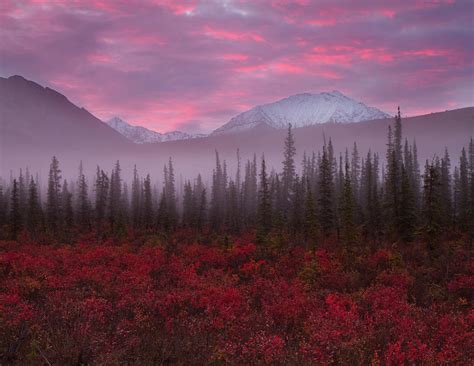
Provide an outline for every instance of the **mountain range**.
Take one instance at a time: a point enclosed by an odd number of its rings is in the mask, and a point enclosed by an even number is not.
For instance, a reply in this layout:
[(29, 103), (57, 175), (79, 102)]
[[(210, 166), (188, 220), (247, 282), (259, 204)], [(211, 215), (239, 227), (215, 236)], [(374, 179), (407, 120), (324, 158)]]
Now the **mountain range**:
[[(158, 134), (160, 143), (147, 143), (144, 137), (124, 136), (83, 108), (78, 107), (62, 94), (19, 76), (13, 76), (8, 78), (0, 78), (0, 176), (7, 177), (10, 171), (29, 166), (46, 179), (51, 156), (55, 155), (59, 158), (64, 177), (75, 176), (81, 160), (91, 176), (95, 173), (97, 166), (108, 170), (119, 159), (124, 172), (131, 172), (135, 164), (143, 171), (148, 172), (155, 177), (161, 177), (164, 163), (171, 157), (175, 163), (177, 177), (191, 175), (195, 176), (199, 172), (212, 176), (215, 151), (219, 152), (221, 159), (226, 160), (230, 173), (234, 167), (238, 148), (242, 159), (252, 158), (254, 152), (258, 156), (264, 154), (269, 167), (281, 168), (283, 142), (286, 134), (285, 129), (288, 123), (293, 123), (297, 152), (296, 159), (301, 159), (304, 152), (320, 151), (323, 144), (328, 138), (332, 139), (337, 157), (356, 142), (362, 157), (370, 149), (381, 157), (385, 156), (387, 132), (388, 126), (394, 122), (386, 113), (353, 101), (337, 92), (317, 94), (299, 94), (271, 104), (256, 107), (235, 117), (207, 137), (179, 139), (180, 133)], [(448, 148), (453, 162), (457, 160), (461, 149), (467, 145), (474, 134), (474, 107), (403, 118), (403, 136), (410, 141), (416, 139), (420, 161), (444, 154), (444, 149)], [(255, 118), (255, 114), (261, 114), (261, 119)], [(361, 121), (354, 124), (348, 121)]]
[(128, 140), (119, 133), (113, 130), (85, 109), (76, 106), (63, 95), (52, 89), (42, 86), (17, 75), (7, 78), (0, 78), (0, 128), (2, 145), (12, 146), (16, 150), (27, 146), (64, 148), (71, 149), (85, 149), (94, 148), (101, 144), (103, 149), (109, 147), (116, 147), (128, 144)]
[(295, 128), (330, 122), (337, 123), (348, 123), (366, 121), (391, 117), (387, 113), (383, 112), (376, 108), (367, 106), (348, 97), (337, 91), (329, 93), (310, 94), (310, 93), (297, 94), (280, 100), (276, 102), (258, 106), (236, 116), (224, 125), (213, 132), (213, 135), (240, 132), (251, 129), (257, 126), (262, 125), (278, 129), (287, 128), (290, 123)]
[[(331, 122), (336, 123), (348, 123), (365, 121), (390, 117), (390, 115), (375, 108), (354, 100), (337, 91), (329, 93), (325, 92), (317, 94), (304, 93), (291, 96), (272, 103), (257, 106), (234, 117), (222, 126), (213, 131), (210, 135), (217, 135), (233, 133), (237, 133), (259, 127), (267, 127), (277, 129), (287, 128), (289, 124), (296, 128)], [(133, 142), (139, 144), (183, 140), (207, 136), (203, 134), (193, 135), (178, 131), (174, 131), (163, 134), (140, 126), (134, 126), (117, 117), (115, 117), (106, 122), (111, 127)]]
[(194, 135), (179, 131), (173, 131), (165, 133), (160, 133), (141, 126), (135, 126), (128, 123), (118, 117), (113, 117), (105, 123), (131, 141), (138, 144), (153, 143), (175, 141), (203, 137), (207, 135), (201, 134), (194, 134)]

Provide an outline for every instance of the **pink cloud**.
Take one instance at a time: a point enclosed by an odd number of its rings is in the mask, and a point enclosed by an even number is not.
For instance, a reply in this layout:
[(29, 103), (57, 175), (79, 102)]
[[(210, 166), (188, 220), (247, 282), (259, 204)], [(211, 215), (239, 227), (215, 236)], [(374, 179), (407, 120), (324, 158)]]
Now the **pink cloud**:
[(88, 55), (88, 61), (98, 63), (108, 64), (109, 63), (112, 61), (112, 57), (109, 55), (102, 53), (96, 53)]
[(134, 44), (148, 46), (158, 45), (162, 45), (166, 43), (163, 37), (159, 35), (155, 34), (138, 34), (130, 33), (132, 34), (125, 35), (125, 36), (129, 42)]
[(340, 48), (336, 49), (334, 47), (328, 48), (318, 46), (313, 48), (311, 53), (305, 55), (305, 59), (311, 62), (321, 63), (328, 64), (335, 64), (345, 66), (349, 66), (353, 58), (352, 54), (349, 53), (349, 50)]
[(244, 65), (236, 67), (234, 70), (238, 72), (247, 73), (256, 73), (256, 72), (260, 73), (265, 72), (268, 68), (268, 66), (266, 65), (256, 64), (254, 65)]
[(226, 2), (191, 0), (124, 1), (72, 0), (67, 2), (31, 0), (13, 1), (0, 1), (0, 76), (19, 74), (55, 88), (76, 103), (105, 119), (117, 114), (134, 123), (145, 123), (161, 132), (194, 124), (210, 131), (247, 108), (301, 92), (317, 92), (338, 89), (366, 103), (389, 110), (400, 103), (409, 114), (474, 104), (472, 92), (473, 56), (472, 4), (465, 0), (414, 1), (410, 0), (387, 1), (311, 0), (286, 1), (280, 0), (235, 0)]
[(50, 82), (54, 87), (59, 88), (63, 90), (72, 90), (77, 89), (81, 86), (78, 83), (70, 79), (62, 78), (60, 79), (54, 79), (50, 80)]
[(321, 71), (317, 71), (315, 74), (319, 76), (327, 79), (331, 79), (335, 80), (343, 78), (341, 74), (334, 71), (324, 70), (319, 70)]
[(418, 50), (405, 51), (404, 50), (403, 55), (410, 56), (420, 56), (431, 57), (442, 56), (446, 56), (450, 54), (450, 51), (442, 49), (420, 49)]
[(444, 56), (448, 57), (453, 55), (453, 51), (442, 49), (427, 49), (405, 50), (389, 50), (383, 47), (379, 48), (371, 48), (351, 46), (333, 46), (328, 49), (317, 47), (313, 48), (314, 53), (306, 56), (310, 59), (315, 61), (320, 60), (321, 62), (338, 64), (343, 65), (349, 65), (357, 59), (372, 61), (380, 63), (385, 63), (394, 62), (396, 57), (435, 57)]
[(265, 42), (264, 38), (260, 35), (256, 33), (249, 32), (243, 31), (245, 32), (236, 32), (217, 28), (207, 25), (204, 28), (204, 34), (210, 37), (217, 39), (227, 40), (234, 41), (248, 41), (248, 40), (256, 42)]
[(192, 13), (195, 9), (196, 7), (197, 1), (189, 0), (190, 1), (182, 0), (157, 0), (153, 2), (158, 5), (163, 6), (169, 9), (175, 14), (179, 15), (188, 14)]
[(298, 74), (303, 73), (306, 71), (301, 67), (293, 64), (285, 63), (277, 63), (272, 65), (272, 68), (278, 72), (283, 73), (293, 73)]
[(381, 63), (393, 62), (394, 58), (393, 54), (387, 51), (386, 49), (382, 48), (373, 49), (367, 48), (361, 48), (359, 49), (355, 49), (353, 50), (357, 56), (364, 60), (375, 61)]
[(240, 62), (248, 60), (249, 56), (245, 54), (233, 53), (228, 53), (230, 54), (225, 54), (221, 56), (221, 58), (227, 61), (240, 61)]
[(321, 26), (329, 26), (334, 25), (337, 23), (337, 19), (335, 18), (327, 18), (325, 19), (311, 19), (306, 22), (306, 23), (310, 25)]
[(275, 63), (264, 64), (244, 65), (236, 67), (235, 70), (239, 72), (253, 74), (257, 76), (269, 75), (273, 73), (288, 74), (300, 74), (306, 72), (303, 68), (295, 64), (288, 63), (284, 62), (273, 62)]

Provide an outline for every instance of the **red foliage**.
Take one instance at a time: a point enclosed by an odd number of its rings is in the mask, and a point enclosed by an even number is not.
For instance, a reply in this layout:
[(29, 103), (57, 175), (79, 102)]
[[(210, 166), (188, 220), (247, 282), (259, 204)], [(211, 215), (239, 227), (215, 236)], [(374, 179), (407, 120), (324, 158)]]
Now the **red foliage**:
[[(412, 261), (400, 262), (401, 253), (385, 250), (358, 256), (348, 265), (347, 254), (337, 250), (323, 249), (312, 252), (297, 248), (279, 255), (264, 256), (254, 244), (241, 242), (227, 249), (200, 245), (179, 245), (172, 251), (144, 246), (107, 244), (99, 246), (85, 243), (74, 246), (55, 247), (4, 242), (0, 244), (0, 359), (2, 364), (127, 364), (206, 364), (210, 363), (249, 364), (444, 364), (467, 364), (472, 361), (474, 313), (470, 312), (472, 289), (472, 274), (468, 256), (457, 266), (465, 272), (455, 272), (439, 281), (440, 271)], [(422, 277), (427, 289), (436, 281), (435, 292), (429, 305), (416, 303), (416, 285)], [(430, 278), (425, 273), (438, 275)]]

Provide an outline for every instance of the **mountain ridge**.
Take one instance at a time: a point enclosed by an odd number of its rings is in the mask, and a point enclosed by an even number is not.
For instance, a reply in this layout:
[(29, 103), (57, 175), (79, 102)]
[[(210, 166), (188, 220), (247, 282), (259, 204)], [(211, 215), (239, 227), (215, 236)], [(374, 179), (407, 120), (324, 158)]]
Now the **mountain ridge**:
[[(269, 167), (280, 167), (281, 161), (282, 145), (287, 133), (283, 128), (278, 129), (261, 122), (241, 133), (213, 134), (206, 137), (157, 143), (135, 144), (81, 107), (75, 105), (59, 93), (55, 92), (60, 98), (52, 95), (51, 90), (25, 80), (0, 78), (0, 176), (8, 176), (10, 170), (35, 166), (46, 176), (51, 157), (55, 155), (60, 160), (64, 176), (75, 176), (80, 161), (91, 170), (89, 174), (93, 175), (97, 166), (105, 167), (112, 166), (119, 159), (124, 171), (132, 171), (134, 164), (156, 176), (162, 173), (161, 168), (171, 156), (179, 172), (185, 177), (187, 173), (211, 172), (215, 167), (213, 161), (216, 149), (231, 169), (238, 149), (243, 160), (264, 154)], [(410, 141), (416, 139), (420, 161), (433, 158), (434, 154), (441, 156), (447, 147), (453, 159), (457, 159), (462, 147), (466, 146), (470, 137), (474, 135), (474, 106), (448, 111), (442, 111), (411, 117), (402, 116), (403, 134)], [(381, 156), (385, 155), (387, 127), (394, 122), (392, 117), (357, 123), (321, 123), (293, 129), (297, 147), (297, 160), (304, 152), (319, 151), (325, 138), (332, 138), (336, 155), (344, 152), (345, 148), (352, 148), (354, 141), (358, 144), (361, 156), (367, 153), (367, 147)]]
[(203, 137), (206, 135), (200, 134), (190, 134), (179, 131), (172, 131), (164, 133), (160, 133), (138, 125), (132, 125), (125, 121), (119, 117), (114, 117), (104, 122), (109, 126), (134, 143), (138, 144), (155, 143), (171, 141), (192, 139), (195, 138)]
[(258, 105), (233, 117), (229, 121), (213, 131), (209, 134), (200, 134), (194, 135), (179, 131), (173, 131), (165, 133), (160, 133), (139, 125), (132, 125), (118, 117), (113, 117), (105, 123), (136, 144), (157, 143), (184, 140), (230, 133), (237, 133), (263, 126), (274, 129), (286, 128), (290, 123), (296, 128), (331, 122), (338, 123), (355, 123), (368, 120), (387, 118), (392, 116), (376, 108), (368, 106), (361, 102), (355, 101), (335, 89), (331, 92), (311, 93), (300, 93), (292, 95), (274, 102)]
[(2, 146), (10, 146), (17, 150), (22, 146), (41, 146), (46, 148), (57, 147), (72, 149), (87, 149), (92, 148), (100, 150), (131, 144), (128, 140), (120, 134), (112, 129), (84, 108), (79, 107), (73, 103), (64, 95), (48, 87), (44, 87), (37, 83), (26, 79), (21, 76), (16, 75), (8, 78), (0, 77), (0, 110), (1, 114), (0, 125), (2, 132), (1, 138)]
[(279, 100), (275, 102), (259, 105), (251, 109), (241, 113), (234, 117), (227, 123), (213, 131), (211, 135), (216, 135), (226, 133), (234, 133), (253, 128), (260, 123), (264, 123), (271, 127), (279, 129), (285, 128), (291, 123), (296, 128), (329, 122), (342, 123), (349, 123), (386, 118), (390, 118), (390, 115), (374, 107), (370, 107), (361, 102), (356, 101), (346, 96), (337, 90), (330, 92), (323, 92), (315, 94), (311, 93), (299, 93)]
[[(237, 149), (243, 158), (264, 154), (270, 166), (278, 167), (281, 162), (281, 147), (286, 135), (285, 129), (272, 127), (260, 120), (250, 129), (244, 129), (240, 133), (212, 134), (206, 137), (144, 144), (135, 144), (83, 108), (76, 106), (61, 94), (19, 77), (8, 79), (0, 78), (0, 174), (6, 176), (11, 169), (36, 165), (46, 170), (52, 156), (56, 155), (61, 161), (65, 174), (75, 175), (79, 161), (83, 160), (85, 167), (109, 166), (119, 160), (126, 169), (138, 164), (157, 174), (156, 170), (171, 157), (183, 170), (196, 171), (211, 171), (214, 167), (209, 158), (214, 156), (216, 149), (221, 154), (221, 158), (228, 161), (230, 166), (235, 159)], [(474, 106), (448, 111), (443, 111), (412, 117), (403, 117), (403, 134), (410, 142), (415, 138), (419, 147), (418, 153), (421, 160), (443, 154), (445, 147), (455, 155), (459, 152), (469, 137), (474, 135)], [(343, 152), (346, 147), (351, 148), (356, 141), (362, 156), (368, 146), (382, 157), (385, 153), (387, 128), (393, 121), (393, 117), (357, 123), (320, 123), (293, 129), (299, 153), (319, 150), (325, 137), (332, 137), (336, 153)], [(261, 115), (264, 121), (268, 117), (264, 109)]]

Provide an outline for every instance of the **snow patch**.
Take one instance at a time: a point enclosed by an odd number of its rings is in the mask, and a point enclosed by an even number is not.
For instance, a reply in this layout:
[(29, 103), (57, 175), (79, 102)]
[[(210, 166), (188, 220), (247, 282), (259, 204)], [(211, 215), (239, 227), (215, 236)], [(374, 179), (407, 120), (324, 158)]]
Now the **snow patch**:
[(195, 135), (189, 134), (179, 131), (173, 131), (165, 133), (161, 133), (153, 131), (141, 126), (133, 126), (118, 117), (114, 117), (105, 123), (133, 142), (139, 144), (184, 140), (202, 137), (205, 135), (199, 134)]
[(294, 128), (309, 126), (317, 124), (330, 122), (341, 123), (347, 123), (386, 118), (391, 117), (387, 113), (383, 112), (376, 108), (367, 106), (348, 97), (337, 91), (333, 91), (330, 93), (325, 92), (318, 94), (302, 93), (285, 98), (276, 102), (259, 106), (238, 115), (212, 133), (214, 135), (241, 132), (252, 128), (261, 123), (267, 124), (268, 126), (279, 129), (285, 128), (291, 123)]

